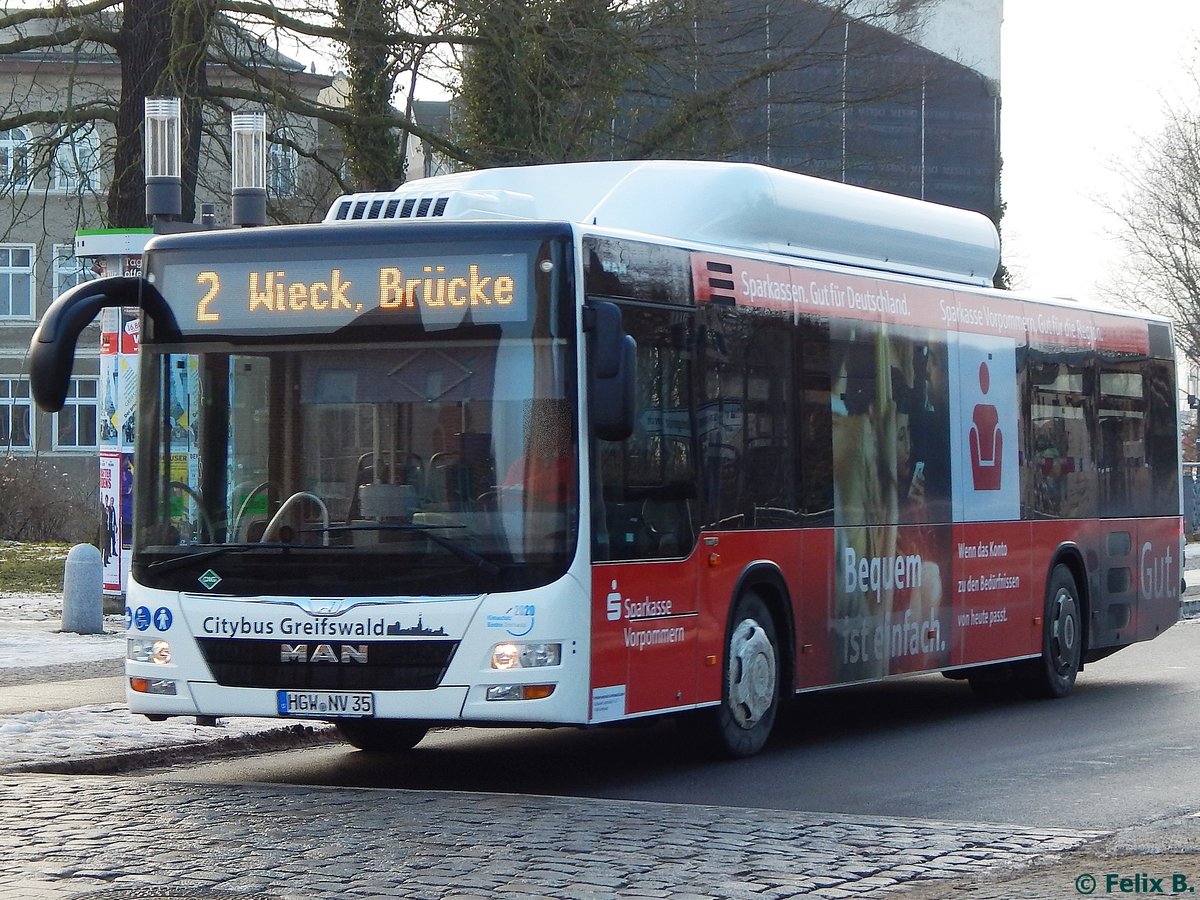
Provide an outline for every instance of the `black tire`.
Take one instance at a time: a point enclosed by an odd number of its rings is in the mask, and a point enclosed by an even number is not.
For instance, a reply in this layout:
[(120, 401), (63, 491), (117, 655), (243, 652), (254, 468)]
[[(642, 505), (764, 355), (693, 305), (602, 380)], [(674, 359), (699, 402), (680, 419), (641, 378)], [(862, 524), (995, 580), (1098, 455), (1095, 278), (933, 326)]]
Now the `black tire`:
[(1067, 566), (1059, 564), (1052, 570), (1047, 586), (1043, 627), (1043, 647), (1041, 657), (1030, 664), (1024, 686), (1031, 695), (1049, 698), (1066, 697), (1071, 691), (1081, 667), (1083, 644), (1083, 623), (1081, 598), (1075, 578)]
[(757, 594), (749, 593), (742, 598), (736, 609), (726, 643), (722, 699), (715, 716), (715, 734), (718, 749), (723, 755), (734, 758), (748, 757), (760, 751), (766, 743), (774, 726), (780, 704), (780, 655), (775, 622), (765, 603)]
[(361, 750), (380, 752), (405, 752), (413, 749), (426, 735), (430, 727), (427, 723), (418, 721), (359, 719), (347, 719), (334, 723), (341, 739)]

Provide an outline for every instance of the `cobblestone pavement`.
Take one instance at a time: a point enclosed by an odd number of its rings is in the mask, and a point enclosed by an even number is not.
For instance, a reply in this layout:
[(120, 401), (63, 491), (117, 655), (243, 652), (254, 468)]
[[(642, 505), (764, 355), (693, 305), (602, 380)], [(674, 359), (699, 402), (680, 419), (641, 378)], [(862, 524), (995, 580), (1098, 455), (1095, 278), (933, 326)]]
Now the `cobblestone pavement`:
[(1049, 858), (1101, 836), (1097, 832), (813, 814), (762, 810), (505, 795), (251, 785), (209, 786), (114, 778), (17, 775), (0, 784), (0, 898), (4, 900), (107, 896), (169, 896), (145, 891), (153, 885), (199, 897), (258, 894), (279, 898), (664, 898), (749, 900), (755, 898), (871, 896), (937, 879), (978, 875)]
[(1200, 813), (1187, 813), (1127, 828), (1059, 857), (1047, 856), (1031, 867), (995, 869), (982, 875), (946, 882), (915, 880), (902, 885), (888, 900), (944, 900), (949, 897), (965, 900), (1059, 900), (1088, 896), (1109, 897), (1136, 895), (1191, 895), (1200, 890)]

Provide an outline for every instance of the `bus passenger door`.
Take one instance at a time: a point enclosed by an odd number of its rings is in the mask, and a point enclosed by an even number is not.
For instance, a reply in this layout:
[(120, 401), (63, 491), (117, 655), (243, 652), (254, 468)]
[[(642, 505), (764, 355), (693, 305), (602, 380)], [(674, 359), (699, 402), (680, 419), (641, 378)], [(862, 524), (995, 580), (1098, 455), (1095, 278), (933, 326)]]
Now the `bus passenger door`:
[(696, 581), (694, 553), (697, 531), (695, 444), (691, 394), (691, 354), (692, 314), (689, 310), (624, 306), (622, 312), (624, 330), (637, 341), (634, 433), (622, 441), (591, 440), (592, 627), (592, 722), (693, 705), (697, 700), (697, 646)]

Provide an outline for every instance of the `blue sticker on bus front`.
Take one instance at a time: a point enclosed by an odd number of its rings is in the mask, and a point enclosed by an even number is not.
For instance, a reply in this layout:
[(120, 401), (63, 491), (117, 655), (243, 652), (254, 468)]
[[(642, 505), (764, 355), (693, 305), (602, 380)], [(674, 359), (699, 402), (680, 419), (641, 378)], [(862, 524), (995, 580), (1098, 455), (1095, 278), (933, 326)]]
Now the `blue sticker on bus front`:
[(509, 636), (520, 637), (526, 636), (533, 630), (536, 610), (535, 605), (518, 605), (511, 607), (502, 615), (487, 615), (487, 628), (503, 628)]
[(133, 611), (131, 606), (125, 606), (125, 628), (127, 631), (131, 629), (133, 624)]
[(160, 631), (169, 631), (173, 622), (173, 615), (169, 608), (165, 607), (160, 607), (154, 611), (153, 620), (155, 627)]
[(147, 606), (139, 606), (134, 614), (134, 623), (138, 631), (146, 631), (149, 627), (151, 623), (151, 613)]

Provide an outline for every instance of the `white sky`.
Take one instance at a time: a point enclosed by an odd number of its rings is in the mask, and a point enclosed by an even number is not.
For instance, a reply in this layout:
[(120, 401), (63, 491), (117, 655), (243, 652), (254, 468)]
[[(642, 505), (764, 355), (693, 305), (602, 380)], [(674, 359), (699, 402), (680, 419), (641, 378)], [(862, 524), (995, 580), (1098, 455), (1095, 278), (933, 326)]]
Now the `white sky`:
[(1121, 250), (1110, 234), (1119, 227), (1094, 199), (1101, 196), (1118, 197), (1122, 181), (1113, 173), (1113, 161), (1127, 155), (1139, 138), (1159, 131), (1165, 99), (1178, 98), (1187, 87), (1188, 71), (1200, 34), (1200, 3), (1195, 0), (1143, 0), (1137, 4), (1080, 0), (1006, 0), (1002, 36), (1002, 196), (1008, 207), (1002, 226), (1005, 262), (1014, 274), (1014, 286), (1041, 294), (1096, 298), (1111, 266), (1119, 265)]

